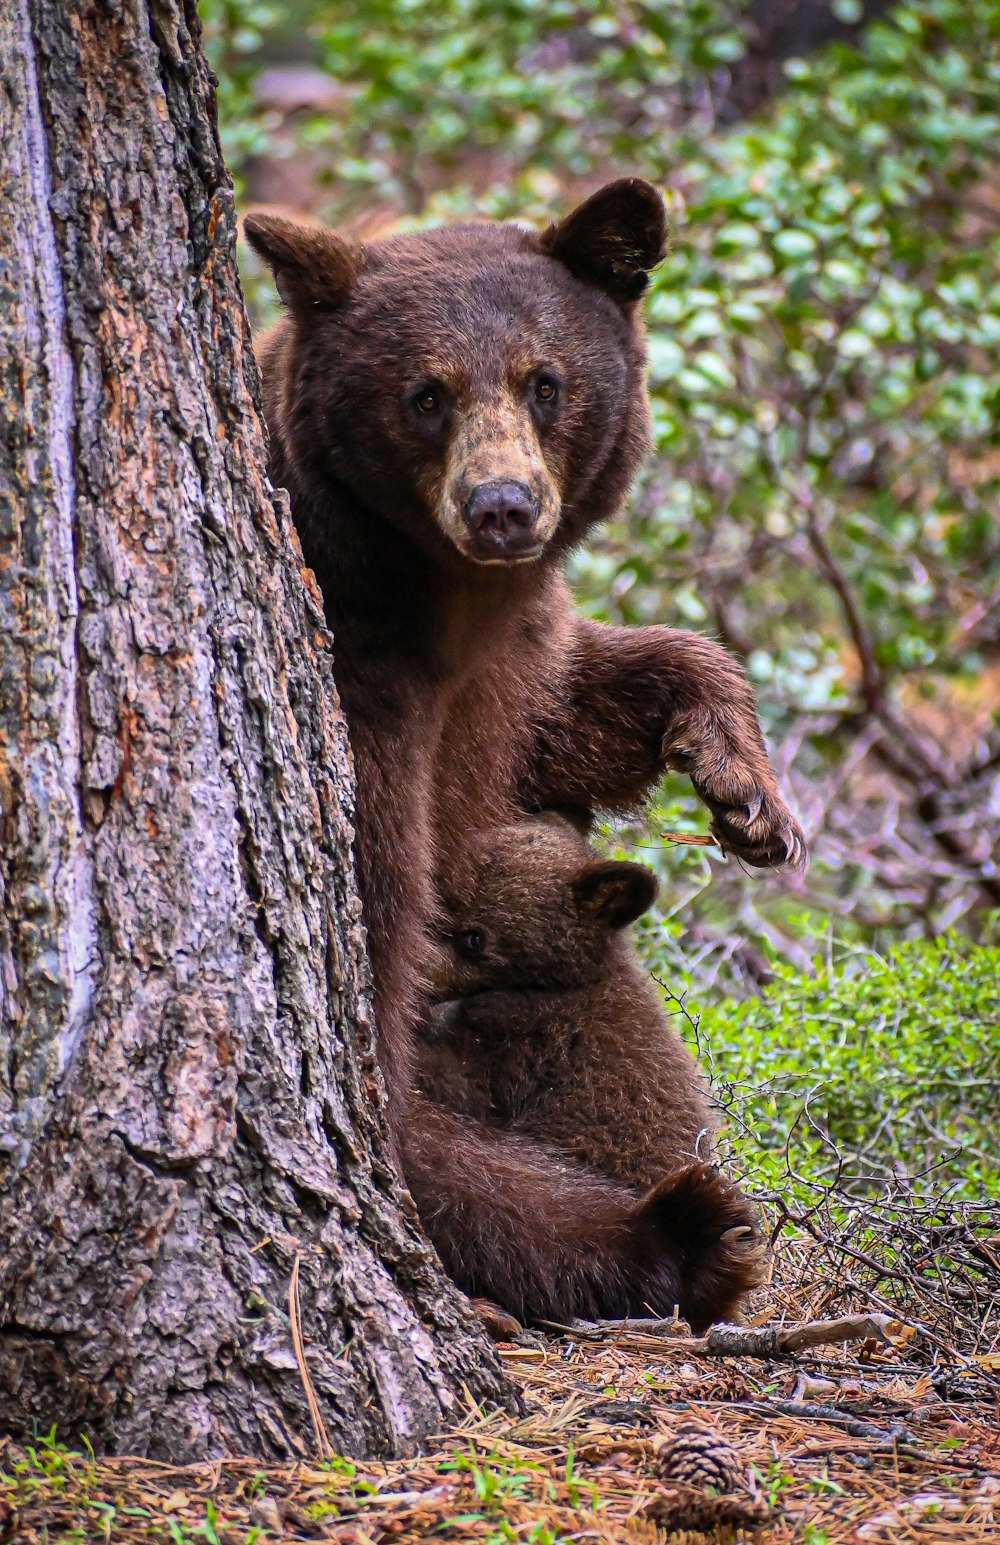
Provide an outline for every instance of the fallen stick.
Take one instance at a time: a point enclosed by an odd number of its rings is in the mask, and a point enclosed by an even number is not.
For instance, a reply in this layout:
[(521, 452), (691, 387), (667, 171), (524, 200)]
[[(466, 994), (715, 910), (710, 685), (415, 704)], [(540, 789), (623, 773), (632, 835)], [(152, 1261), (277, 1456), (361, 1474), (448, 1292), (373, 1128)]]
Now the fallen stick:
[(759, 1401), (734, 1401), (730, 1408), (751, 1411), (764, 1417), (789, 1416), (800, 1421), (817, 1421), (841, 1427), (846, 1437), (873, 1439), (878, 1448), (894, 1450), (899, 1456), (918, 1460), (941, 1471), (956, 1470), (983, 1477), (995, 1475), (995, 1471), (988, 1461), (968, 1460), (951, 1451), (945, 1459), (940, 1453), (922, 1447), (914, 1433), (901, 1422), (894, 1423), (887, 1429), (883, 1429), (835, 1406), (769, 1398)]
[(770, 1398), (765, 1401), (744, 1401), (732, 1402), (735, 1408), (747, 1410), (766, 1416), (784, 1415), (802, 1420), (819, 1421), (841, 1426), (849, 1437), (874, 1439), (884, 1444), (915, 1445), (916, 1440), (912, 1432), (902, 1423), (898, 1422), (886, 1429), (833, 1405)]
[(612, 1336), (637, 1335), (662, 1339), (678, 1351), (697, 1356), (774, 1358), (790, 1357), (805, 1349), (851, 1341), (876, 1340), (891, 1345), (893, 1340), (914, 1333), (914, 1328), (889, 1314), (873, 1313), (785, 1326), (741, 1326), (725, 1324), (714, 1325), (704, 1336), (678, 1334), (678, 1321), (662, 1319), (636, 1320), (631, 1319), (578, 1322), (568, 1325), (540, 1322), (582, 1340), (603, 1340)]

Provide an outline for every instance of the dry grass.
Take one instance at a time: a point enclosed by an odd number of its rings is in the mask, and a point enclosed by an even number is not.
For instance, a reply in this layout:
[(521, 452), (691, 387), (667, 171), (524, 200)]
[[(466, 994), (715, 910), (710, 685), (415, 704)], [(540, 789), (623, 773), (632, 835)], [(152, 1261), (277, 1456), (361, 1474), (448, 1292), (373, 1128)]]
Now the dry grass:
[[(257, 1541), (328, 1541), (354, 1545), (431, 1540), (556, 1545), (563, 1541), (624, 1542), (765, 1540), (776, 1545), (932, 1541), (971, 1545), (1000, 1540), (1000, 1270), (998, 1216), (966, 1210), (924, 1232), (925, 1251), (911, 1250), (906, 1270), (897, 1270), (914, 1221), (900, 1215), (886, 1233), (885, 1258), (853, 1259), (849, 1219), (838, 1242), (818, 1216), (777, 1247), (775, 1277), (753, 1322), (784, 1325), (847, 1309), (856, 1313), (915, 1310), (910, 1325), (867, 1340), (772, 1359), (697, 1355), (690, 1341), (633, 1325), (525, 1334), (501, 1349), (504, 1362), (524, 1392), (525, 1414), (519, 1420), (475, 1410), (420, 1458), (383, 1464), (339, 1460), (266, 1468), (242, 1459), (180, 1469), (135, 1459), (100, 1461), (47, 1443), (30, 1450), (0, 1446), (0, 1540), (6, 1545), (68, 1545), (79, 1542), (247, 1545)], [(705, 1434), (694, 1445), (733, 1469), (728, 1500), (682, 1481), (674, 1435), (692, 1425)], [(922, 1258), (946, 1259), (950, 1270), (927, 1272)], [(746, 1530), (726, 1518), (757, 1520)]]

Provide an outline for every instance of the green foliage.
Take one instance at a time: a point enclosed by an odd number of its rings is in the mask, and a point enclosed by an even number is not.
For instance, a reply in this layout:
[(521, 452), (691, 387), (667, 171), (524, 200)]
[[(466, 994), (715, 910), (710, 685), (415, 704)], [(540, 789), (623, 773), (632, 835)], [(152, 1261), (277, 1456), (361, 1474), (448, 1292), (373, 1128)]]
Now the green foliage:
[(199, 11), (203, 26), (206, 58), (218, 77), (218, 111), (221, 136), (227, 164), (234, 173), (239, 187), (241, 167), (248, 157), (268, 151), (272, 145), (267, 123), (258, 111), (254, 90), (255, 76), (263, 44), (271, 41), (282, 16), (282, 8), (269, 0), (200, 0)]
[[(119, 1484), (109, 1489), (107, 1476), (86, 1437), (82, 1439), (83, 1451), (70, 1448), (57, 1438), (54, 1426), (45, 1437), (20, 1449), (6, 1449), (0, 1474), (0, 1510), (9, 1505), (11, 1530), (29, 1510), (48, 1522), (42, 1522), (41, 1532), (7, 1533), (4, 1539), (36, 1539), (56, 1545), (86, 1545), (90, 1542), (153, 1540), (171, 1541), (171, 1545), (256, 1545), (266, 1537), (261, 1527), (234, 1528), (223, 1518), (211, 1494), (199, 1499), (168, 1485), (161, 1498), (144, 1485), (134, 1484), (131, 1495)], [(184, 1518), (163, 1509), (173, 1502), (185, 1509)], [(180, 1484), (190, 1481), (190, 1473), (180, 1469), (173, 1473)], [(267, 1478), (262, 1471), (253, 1495), (262, 1492)]]
[[(600, 172), (610, 158), (634, 156), (637, 145), (691, 101), (712, 70), (744, 53), (744, 41), (735, 23), (742, 6), (708, 0), (657, 0), (624, 8), (607, 0), (453, 0), (430, 7), (416, 0), (343, 0), (338, 5), (316, 8), (321, 61), (333, 76), (356, 87), (346, 146), (336, 173), (368, 196), (373, 185), (414, 214), (423, 213), (428, 165), (449, 170), (460, 183), (462, 162), (471, 143), (478, 153), (499, 151), (530, 179), (545, 170), (561, 178)], [(523, 214), (525, 188), (502, 178), (489, 190), (493, 207)]]
[(932, 932), (993, 906), (1000, 806), (993, 795), (998, 661), (1000, 408), (1000, 0), (910, 0), (846, 45), (786, 64), (786, 88), (767, 112), (725, 127), (714, 116), (744, 47), (745, 3), (640, 3), (449, 0), (432, 8), (407, 0), (298, 0), (279, 9), (259, 0), (201, 0), (222, 85), (221, 121), (237, 171), (275, 139), (250, 90), (261, 44), (327, 69), (344, 95), (335, 122), (306, 114), (282, 126), (281, 154), (293, 145), (317, 160), (318, 210), (336, 221), (386, 203), (409, 223), (469, 213), (546, 219), (599, 176), (638, 171), (662, 184), (672, 213), (673, 249), (654, 281), (648, 307), (656, 453), (628, 512), (576, 558), (572, 576), (583, 611), (623, 622), (662, 621), (718, 634), (745, 659), (815, 847), (806, 885), (748, 879), (691, 851), (658, 851), (660, 830), (704, 829), (704, 816), (684, 780), (668, 779), (649, 823), (616, 834), (655, 862), (673, 891), (661, 932), (662, 964), (676, 969), (682, 932), (710, 940), (703, 978), (743, 978), (741, 947), (802, 962), (829, 919), (846, 942)]
[(763, 996), (745, 1003), (714, 1003), (700, 1016), (699, 1039), (710, 1051), (715, 1078), (734, 1117), (729, 1134), (740, 1163), (752, 1173), (756, 1185), (811, 1203), (818, 1184), (840, 1176), (842, 1186), (857, 1195), (891, 1181), (906, 1183), (919, 1193), (948, 1191), (975, 1200), (1000, 1196), (1000, 1160), (996, 1148), (997, 1099), (1000, 1088), (1000, 949), (979, 947), (951, 933), (933, 941), (908, 941), (881, 956), (855, 952), (838, 964), (819, 964), (808, 976), (781, 966)]
[[(577, 590), (592, 613), (629, 622), (661, 620), (717, 631), (747, 659), (774, 740), (796, 742), (795, 770), (820, 843), (808, 894), (812, 908), (853, 915), (854, 929), (940, 926), (983, 903), (967, 872), (927, 884), (927, 860), (939, 867), (943, 848), (912, 796), (916, 784), (937, 778), (950, 788), (957, 828), (987, 796), (976, 775), (994, 691), (977, 696), (977, 681), (997, 641), (1000, 354), (1000, 219), (984, 203), (1000, 149), (1000, 7), (991, 0), (906, 5), (867, 32), (862, 50), (837, 48), (791, 66), (789, 87), (768, 118), (710, 138), (672, 171), (675, 246), (654, 282), (649, 308), (651, 372), (658, 454), (631, 514), (576, 563)], [(861, 730), (900, 753), (905, 858), (887, 824), (886, 787), (835, 789), (838, 767), (853, 754)], [(947, 739), (962, 694), (969, 707), (957, 740)], [(777, 943), (786, 926), (760, 918), (759, 936)], [(968, 849), (986, 859), (997, 834), (993, 827)]]
[(582, 1480), (576, 1470), (573, 1446), (570, 1442), (562, 1476), (558, 1482), (546, 1474), (542, 1464), (518, 1455), (455, 1450), (436, 1467), (441, 1475), (465, 1476), (473, 1491), (478, 1511), (449, 1516), (442, 1526), (458, 1531), (486, 1521), (490, 1528), (485, 1545), (503, 1545), (507, 1542), (525, 1541), (525, 1545), (559, 1545), (570, 1537), (539, 1523), (527, 1528), (510, 1521), (506, 1515), (512, 1506), (541, 1495), (552, 1502), (575, 1509), (586, 1509), (598, 1513), (603, 1507), (599, 1489), (593, 1482)]

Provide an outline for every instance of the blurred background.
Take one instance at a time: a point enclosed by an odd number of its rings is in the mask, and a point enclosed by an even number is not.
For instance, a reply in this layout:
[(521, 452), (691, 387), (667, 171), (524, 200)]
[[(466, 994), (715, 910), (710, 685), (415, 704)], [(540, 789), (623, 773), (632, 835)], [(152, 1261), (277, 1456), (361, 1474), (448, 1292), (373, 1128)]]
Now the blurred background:
[[(220, 124), (239, 202), (321, 217), (363, 238), (470, 215), (545, 222), (616, 174), (640, 174), (663, 188), (673, 239), (647, 304), (656, 448), (624, 514), (573, 560), (572, 579), (581, 610), (615, 622), (663, 622), (716, 635), (742, 658), (755, 684), (772, 753), (812, 844), (812, 866), (804, 878), (755, 876), (701, 848), (670, 845), (659, 834), (704, 832), (707, 818), (683, 779), (668, 778), (643, 825), (606, 831), (605, 841), (655, 867), (662, 880), (661, 910), (645, 925), (641, 943), (687, 1031), (700, 1039), (736, 1112), (740, 1087), (752, 1088), (754, 1129), (770, 1131), (786, 1172), (794, 1150), (859, 1178), (1000, 1192), (995, 1140), (1000, 1073), (1000, 4), (991, 0), (912, 0), (897, 6), (853, 0), (621, 0), (200, 0), (210, 56), (219, 77)], [(247, 251), (240, 262), (256, 325), (276, 316), (274, 293)]]

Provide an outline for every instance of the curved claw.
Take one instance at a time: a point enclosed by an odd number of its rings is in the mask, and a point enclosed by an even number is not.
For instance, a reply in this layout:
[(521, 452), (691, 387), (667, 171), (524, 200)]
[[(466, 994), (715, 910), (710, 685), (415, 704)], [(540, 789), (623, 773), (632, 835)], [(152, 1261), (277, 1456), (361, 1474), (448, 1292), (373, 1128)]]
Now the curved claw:
[(763, 799), (758, 808), (761, 812), (752, 824), (765, 829), (758, 832), (746, 829), (745, 810), (750, 807), (741, 805), (726, 809), (716, 806), (711, 829), (722, 851), (732, 854), (751, 866), (799, 871), (806, 866), (808, 855), (804, 834), (785, 809), (779, 806), (775, 814), (781, 818), (768, 821), (769, 810)]
[(797, 826), (792, 825), (788, 827), (783, 835), (785, 843), (785, 857), (783, 867), (793, 872), (804, 871), (808, 863), (809, 854), (804, 835)]
[(757, 820), (763, 805), (764, 795), (762, 790), (757, 790), (755, 794), (748, 800), (744, 807), (746, 821), (748, 826)]

